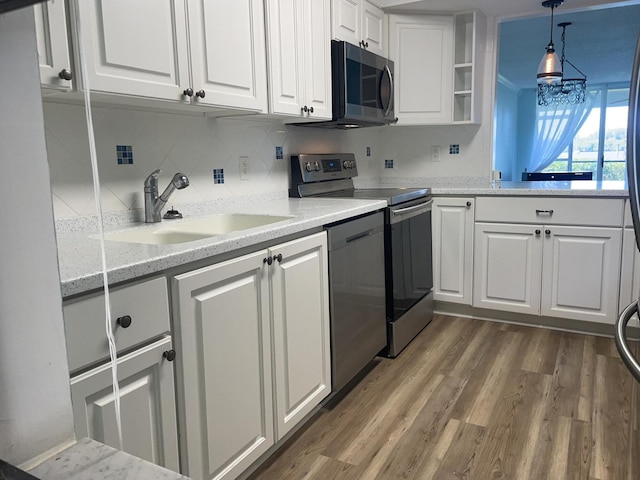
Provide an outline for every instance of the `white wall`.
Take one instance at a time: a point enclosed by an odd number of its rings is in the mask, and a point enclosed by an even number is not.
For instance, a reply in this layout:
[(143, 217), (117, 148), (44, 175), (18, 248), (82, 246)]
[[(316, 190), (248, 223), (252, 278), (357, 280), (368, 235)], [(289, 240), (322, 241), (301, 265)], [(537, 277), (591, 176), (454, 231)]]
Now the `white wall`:
[(65, 345), (48, 165), (46, 156), (33, 16), (31, 8), (0, 15), (0, 112), (0, 139), (3, 182), (0, 191), (0, 240), (3, 250), (0, 260), (0, 458), (15, 464), (20, 464), (72, 438), (74, 434), (69, 387), (69, 375)]

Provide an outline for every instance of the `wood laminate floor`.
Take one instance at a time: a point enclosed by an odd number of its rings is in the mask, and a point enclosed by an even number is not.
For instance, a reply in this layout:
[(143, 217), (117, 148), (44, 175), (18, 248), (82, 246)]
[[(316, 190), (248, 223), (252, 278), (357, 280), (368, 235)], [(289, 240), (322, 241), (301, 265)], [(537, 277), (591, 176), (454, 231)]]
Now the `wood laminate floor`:
[(436, 315), (433, 321), (397, 359), (379, 359), (347, 394), (322, 410), (252, 476), (250, 480), (340, 480), (433, 479), (439, 480), (530, 479), (640, 480), (640, 427), (636, 384), (619, 358), (612, 339), (542, 329)]

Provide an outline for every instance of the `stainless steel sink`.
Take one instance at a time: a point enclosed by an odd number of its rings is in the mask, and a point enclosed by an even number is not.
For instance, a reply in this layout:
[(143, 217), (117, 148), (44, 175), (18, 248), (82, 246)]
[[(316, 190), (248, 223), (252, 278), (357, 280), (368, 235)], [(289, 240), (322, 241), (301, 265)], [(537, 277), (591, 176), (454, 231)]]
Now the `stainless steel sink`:
[(178, 244), (199, 240), (243, 230), (271, 224), (289, 219), (293, 217), (264, 215), (236, 214), (220, 214), (189, 220), (174, 220), (158, 224), (148, 225), (111, 233), (105, 235), (105, 240), (111, 241), (157, 245)]

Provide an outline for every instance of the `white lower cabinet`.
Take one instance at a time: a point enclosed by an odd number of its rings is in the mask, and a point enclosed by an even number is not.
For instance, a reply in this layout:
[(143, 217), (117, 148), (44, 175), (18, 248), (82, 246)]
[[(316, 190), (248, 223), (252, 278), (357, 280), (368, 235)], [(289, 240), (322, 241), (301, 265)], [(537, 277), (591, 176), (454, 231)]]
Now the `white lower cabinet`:
[(433, 250), (434, 300), (471, 305), (472, 300), (474, 218), (474, 197), (462, 197), (452, 198), (434, 198), (432, 220)]
[(321, 401), (331, 391), (326, 233), (324, 232), (173, 277), (174, 322), (181, 358), (179, 364), (179, 416), (181, 420), (181, 449), (183, 473), (195, 479), (234, 479), (253, 463)]
[(622, 238), (621, 228), (578, 227), (573, 226), (509, 224), (478, 223), (475, 228), (474, 295), (473, 305), (477, 307), (613, 324), (617, 315), (618, 292)]
[[(175, 393), (173, 365), (169, 360), (173, 354), (164, 353), (172, 351), (172, 337), (167, 337), (132, 352), (119, 358), (117, 364), (120, 392), (123, 451), (177, 472), (179, 472), (176, 418)], [(120, 448), (116, 425), (111, 366), (106, 364), (71, 378), (71, 391), (76, 437), (88, 437), (116, 448)]]

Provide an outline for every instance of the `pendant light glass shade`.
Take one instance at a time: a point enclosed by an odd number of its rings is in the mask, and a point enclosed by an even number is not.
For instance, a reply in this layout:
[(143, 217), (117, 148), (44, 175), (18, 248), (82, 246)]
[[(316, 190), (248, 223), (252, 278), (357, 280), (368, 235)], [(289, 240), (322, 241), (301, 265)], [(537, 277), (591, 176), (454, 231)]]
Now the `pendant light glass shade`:
[(543, 57), (538, 67), (537, 80), (537, 84), (549, 84), (561, 82), (563, 74), (561, 62), (551, 43), (547, 48), (547, 51)]

